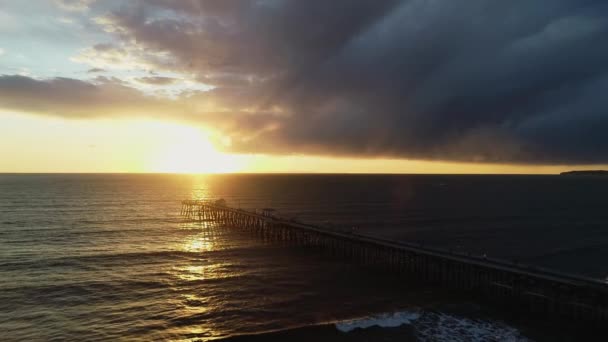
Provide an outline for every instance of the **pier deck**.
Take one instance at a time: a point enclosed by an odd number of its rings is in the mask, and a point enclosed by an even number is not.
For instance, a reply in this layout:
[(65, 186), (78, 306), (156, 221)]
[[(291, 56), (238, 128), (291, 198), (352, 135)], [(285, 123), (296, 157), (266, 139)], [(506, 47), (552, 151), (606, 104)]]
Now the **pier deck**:
[(608, 320), (608, 284), (598, 280), (500, 260), (453, 253), (449, 251), (374, 237), (358, 233), (337, 231), (319, 226), (301, 223), (274, 216), (272, 210), (266, 209), (260, 212), (247, 211), (226, 206), (224, 201), (198, 201), (188, 200), (182, 202), (181, 215), (188, 219), (204, 221), (214, 221), (232, 228), (248, 230), (268, 239), (324, 249), (335, 255), (400, 274), (409, 274), (422, 281), (469, 291), (490, 299), (502, 299), (513, 305), (530, 312), (540, 312), (562, 317), (600, 324), (605, 324)]

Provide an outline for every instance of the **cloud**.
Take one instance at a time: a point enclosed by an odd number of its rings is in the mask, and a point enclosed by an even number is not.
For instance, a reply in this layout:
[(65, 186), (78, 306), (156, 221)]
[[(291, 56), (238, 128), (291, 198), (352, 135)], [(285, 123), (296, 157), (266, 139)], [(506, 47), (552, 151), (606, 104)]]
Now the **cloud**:
[(0, 107), (10, 109), (40, 114), (60, 116), (70, 118), (85, 118), (140, 115), (145, 116), (158, 116), (165, 110), (176, 111), (171, 101), (163, 100), (147, 96), (134, 89), (124, 85), (121, 81), (113, 78), (97, 77), (94, 82), (90, 82), (68, 78), (58, 78), (43, 80), (39, 80), (25, 76), (13, 75), (0, 76)]
[[(371, 1), (193, 1), (148, 0), (120, 4), (91, 20), (114, 40), (85, 49), (75, 60), (98, 68), (170, 72), (215, 87), (212, 91), (183, 93), (176, 100), (193, 121), (203, 117), (232, 139), (234, 151), (392, 157), (487, 162), (552, 163), (608, 163), (608, 97), (608, 45), (604, 44), (608, 31), (608, 4), (598, 0), (557, 0), (550, 2), (479, 0), (456, 2), (447, 0)], [(148, 99), (135, 96), (145, 104)]]
[(151, 76), (147, 77), (144, 77), (136, 78), (136, 81), (142, 83), (154, 85), (169, 85), (174, 83), (178, 81), (178, 79), (170, 77), (156, 76)]
[(0, 56), (4, 55), (5, 54), (5, 50), (1, 48), (0, 49)]
[(87, 70), (87, 73), (99, 73), (107, 71), (105, 69), (97, 68), (89, 68), (91, 69)]
[(95, 0), (54, 0), (55, 4), (62, 9), (67, 11), (74, 12), (81, 12), (86, 11), (88, 10), (90, 6)]
[(109, 43), (100, 43), (81, 50), (79, 54), (70, 59), (74, 62), (90, 65), (95, 68), (114, 70), (150, 70), (154, 69), (156, 65), (164, 65), (169, 64), (171, 58), (167, 52), (158, 52), (147, 50), (137, 45), (133, 45), (125, 44), (117, 45)]
[(175, 99), (147, 95), (132, 87), (128, 83), (116, 78), (99, 76), (92, 80), (86, 81), (68, 78), (38, 79), (17, 75), (1, 75), (0, 80), (0, 108), (25, 112), (34, 114), (58, 116), (70, 119), (84, 119), (118, 117), (143, 117), (192, 123), (203, 126), (213, 127), (227, 134), (239, 136), (239, 141), (244, 141), (276, 124), (276, 114), (271, 111), (265, 113), (257, 112), (254, 116), (244, 110), (232, 110), (228, 112), (216, 105), (217, 98), (222, 96), (217, 90), (189, 92)]

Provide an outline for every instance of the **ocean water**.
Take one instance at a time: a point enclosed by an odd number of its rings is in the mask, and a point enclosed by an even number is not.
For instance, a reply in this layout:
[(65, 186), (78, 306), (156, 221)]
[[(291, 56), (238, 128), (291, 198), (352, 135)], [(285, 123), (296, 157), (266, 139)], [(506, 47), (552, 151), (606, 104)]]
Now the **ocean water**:
[(608, 214), (605, 196), (608, 191), (608, 177), (520, 176), (308, 175), (0, 175), (0, 340), (166, 340), (183, 341), (208, 340), (335, 323), (336, 331), (348, 333), (352, 327), (409, 325), (411, 338), (424, 341), (457, 340), (499, 340), (524, 341), (532, 337), (518, 323), (506, 322), (481, 309), (473, 316), (452, 308), (472, 305), (451, 295), (307, 250), (267, 243), (245, 233), (208, 223), (186, 222), (178, 215), (182, 199), (225, 198), (229, 205), (246, 209), (274, 207), (280, 215), (339, 229), (354, 229), (370, 234), (518, 261), (602, 279), (608, 275)]

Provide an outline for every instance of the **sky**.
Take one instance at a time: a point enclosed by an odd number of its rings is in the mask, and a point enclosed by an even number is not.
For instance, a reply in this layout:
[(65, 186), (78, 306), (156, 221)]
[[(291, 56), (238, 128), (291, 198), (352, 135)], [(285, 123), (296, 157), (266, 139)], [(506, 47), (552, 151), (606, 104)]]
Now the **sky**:
[(191, 0), (60, 0), (20, 1), (0, 0), (0, 172), (305, 172), (408, 173), (554, 173), (571, 169), (608, 169), (608, 5), (607, 1), (575, 0), (532, 1), (472, 0), (464, 2), (445, 0), (368, 1), (230, 0), (215, 1)]

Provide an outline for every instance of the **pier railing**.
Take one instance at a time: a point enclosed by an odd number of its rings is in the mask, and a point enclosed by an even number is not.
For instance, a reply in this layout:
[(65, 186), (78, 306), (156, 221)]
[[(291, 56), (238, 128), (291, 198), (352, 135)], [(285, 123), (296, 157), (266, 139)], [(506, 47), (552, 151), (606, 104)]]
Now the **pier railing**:
[(409, 274), (419, 280), (465, 290), (493, 299), (503, 299), (516, 306), (534, 312), (540, 312), (597, 323), (604, 323), (608, 321), (608, 284), (596, 279), (563, 273), (522, 264), (499, 260), (454, 253), (449, 251), (375, 237), (358, 233), (338, 231), (319, 226), (297, 222), (275, 216), (272, 210), (268, 209), (253, 212), (229, 207), (222, 201), (199, 201), (189, 200), (182, 202), (181, 215), (191, 220), (216, 222), (230, 228), (247, 230), (272, 240), (289, 242), (298, 245), (322, 248), (337, 256), (349, 258), (366, 265), (370, 265), (401, 274)]

